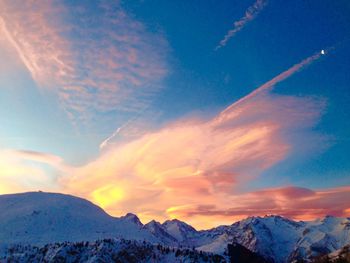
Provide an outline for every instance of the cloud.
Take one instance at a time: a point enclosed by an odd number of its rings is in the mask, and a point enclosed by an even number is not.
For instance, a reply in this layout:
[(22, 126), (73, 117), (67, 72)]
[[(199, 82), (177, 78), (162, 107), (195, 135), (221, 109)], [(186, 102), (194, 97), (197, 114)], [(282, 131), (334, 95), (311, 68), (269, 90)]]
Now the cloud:
[[(320, 144), (317, 136), (308, 136), (302, 132), (313, 126), (319, 118), (325, 105), (324, 101), (318, 99), (275, 95), (268, 92), (277, 83), (287, 78), (317, 59), (319, 55), (314, 55), (295, 65), (258, 88), (250, 94), (225, 109), (212, 119), (194, 118), (177, 121), (157, 130), (146, 133), (129, 141), (109, 145), (96, 160), (75, 170), (71, 177), (63, 177), (61, 183), (66, 191), (83, 196), (101, 205), (112, 214), (119, 215), (131, 209), (145, 220), (154, 218), (160, 220), (172, 217), (177, 210), (203, 206), (203, 204), (212, 205), (223, 211), (229, 200), (237, 195), (241, 187), (255, 179), (264, 171), (288, 157), (292, 150), (301, 152), (308, 147), (306, 141), (314, 145)], [(118, 196), (115, 201), (105, 197)], [(298, 141), (298, 136), (304, 137), (302, 141)]]
[(38, 152), (34, 151), (24, 150), (2, 150), (1, 153), (8, 156), (14, 156), (18, 158), (44, 163), (49, 164), (53, 166), (57, 166), (61, 164), (63, 164), (63, 159), (55, 155), (51, 154)]
[[(219, 119), (225, 116), (225, 112), (227, 112), (231, 109), (237, 106), (245, 101), (253, 98), (261, 93), (266, 92), (272, 91), (275, 85), (290, 77), (304, 68), (316, 61), (322, 56), (328, 53), (328, 50), (333, 49), (333, 47), (331, 47), (327, 49), (327, 51), (323, 50), (314, 54), (289, 68), (289, 69), (281, 73), (275, 77), (259, 87), (252, 92), (237, 101), (231, 105), (224, 111), (218, 116)], [(107, 138), (100, 144), (100, 149), (102, 149), (108, 145), (117, 136), (122, 134), (126, 134), (123, 130), (127, 130), (127, 134), (132, 134), (140, 135), (144, 133), (139, 131), (146, 130), (144, 122), (141, 124), (142, 130), (136, 126), (140, 126), (140, 122), (135, 124), (135, 120), (130, 120), (120, 127)], [(156, 114), (152, 112), (153, 117)]]
[[(158, 129), (143, 133), (128, 140), (108, 145), (97, 159), (79, 167), (68, 167), (58, 156), (27, 151), (7, 151), (2, 154), (7, 157), (3, 163), (1, 178), (10, 187), (14, 187), (12, 182), (18, 182), (17, 186), (24, 190), (39, 185), (46, 187), (57, 186), (60, 191), (84, 197), (100, 205), (113, 215), (120, 215), (126, 212), (135, 212), (145, 221), (152, 219), (163, 220), (174, 216), (185, 219), (199, 227), (205, 227), (204, 222), (209, 222), (204, 218), (216, 213), (217, 219), (213, 224), (230, 221), (250, 214), (260, 206), (265, 209), (257, 212), (266, 213), (267, 210), (293, 216), (292, 209), (283, 210), (278, 206), (283, 200), (295, 195), (306, 198), (314, 194), (306, 189), (274, 189), (266, 192), (239, 194), (242, 188), (272, 166), (285, 159), (295, 150), (301, 153), (306, 146), (303, 141), (311, 142), (318, 139), (317, 135), (306, 138), (303, 132), (311, 127), (317, 122), (324, 107), (324, 101), (318, 99), (276, 95), (269, 92), (274, 85), (290, 76), (319, 57), (315, 55), (295, 65), (210, 119), (198, 117), (176, 121)], [(44, 178), (53, 169), (59, 176)], [(296, 215), (302, 216), (301, 212), (295, 207)], [(302, 142), (298, 142), (298, 135), (304, 137)], [(23, 177), (24, 173), (29, 171), (30, 177)], [(270, 195), (274, 200), (267, 200)], [(261, 202), (259, 195), (264, 197)]]
[(243, 29), (244, 26), (249, 22), (255, 19), (256, 17), (263, 9), (267, 4), (267, 1), (263, 0), (257, 0), (254, 4), (247, 9), (244, 16), (239, 20), (234, 22), (233, 28), (228, 31), (227, 33), (224, 37), (215, 48), (215, 50), (217, 50), (225, 46), (230, 39), (235, 36), (236, 33)]
[[(292, 209), (282, 210), (288, 204), (285, 198), (297, 195), (305, 199), (318, 196), (321, 200), (327, 193), (302, 189), (273, 189), (266, 192), (239, 194), (242, 187), (258, 177), (265, 171), (288, 157), (293, 150), (301, 152), (305, 146), (298, 141), (298, 136), (305, 136), (304, 131), (309, 129), (317, 122), (324, 107), (324, 101), (312, 98), (274, 95), (269, 92), (275, 84), (287, 78), (319, 58), (317, 53), (287, 70), (210, 119), (201, 117), (179, 120), (152, 131), (140, 133), (128, 140), (104, 147), (115, 135), (110, 136), (101, 146), (104, 150), (97, 159), (79, 167), (70, 167), (64, 164), (60, 158), (52, 155), (26, 151), (2, 152), (0, 160), (0, 178), (2, 183), (0, 190), (4, 192), (41, 186), (46, 190), (55, 187), (64, 192), (84, 197), (100, 205), (113, 215), (120, 215), (126, 212), (135, 212), (145, 221), (152, 219), (162, 220), (176, 216), (201, 227), (211, 214), (216, 214), (217, 218), (213, 223), (228, 222), (245, 215), (262, 205), (265, 209), (258, 212), (274, 211), (293, 216)], [(1, 3), (1, 29), (7, 36), (34, 79), (41, 86), (57, 93), (71, 119), (88, 118), (95, 112), (122, 111), (139, 111), (148, 103), (147, 98), (157, 91), (161, 80), (167, 72), (167, 66), (162, 53), (166, 45), (161, 37), (146, 32), (144, 26), (127, 15), (119, 6), (104, 5), (90, 7), (99, 9), (95, 14), (87, 7), (77, 4), (69, 9), (55, 2), (25, 2), (22, 6), (10, 1)], [(342, 200), (338, 198), (337, 189), (333, 189), (335, 194), (327, 196), (341, 205)], [(248, 9), (246, 16), (248, 20), (256, 15), (254, 9)], [(316, 139), (312, 136), (303, 139), (310, 142)], [(298, 217), (304, 215), (296, 208)], [(318, 205), (316, 198), (310, 205)], [(123, 132), (124, 126), (115, 134)], [(267, 199), (271, 193), (273, 199)], [(314, 212), (311, 216), (321, 214)], [(153, 46), (155, 42), (160, 46)]]
[(88, 3), (72, 2), (69, 7), (58, 1), (10, 1), (2, 0), (0, 4), (0, 31), (17, 52), (21, 60), (37, 84), (45, 90), (49, 90), (58, 95), (62, 106), (72, 120), (78, 123), (95, 119), (98, 114), (115, 111), (131, 113), (140, 111), (148, 106), (153, 95), (161, 88), (163, 79), (168, 71), (168, 65), (166, 59), (168, 47), (165, 39), (159, 34), (148, 32), (144, 25), (128, 15), (123, 9), (118, 2), (104, 1)]
[(4, 194), (9, 193), (43, 189), (48, 190), (58, 190), (57, 177), (66, 173), (67, 170), (72, 168), (65, 165), (63, 161), (60, 157), (50, 154), (30, 151), (7, 149), (2, 149), (0, 152), (0, 194)]
[[(109, 212), (115, 215), (119, 215), (131, 210), (140, 215), (143, 220), (154, 219), (163, 220), (173, 215), (168, 211), (177, 211), (176, 207), (193, 206), (198, 206), (202, 204), (214, 204), (221, 208), (235, 195), (241, 186), (258, 177), (262, 172), (281, 161), (287, 158), (293, 147), (299, 147), (300, 152), (303, 146), (294, 141), (289, 141), (287, 134), (301, 132), (311, 126), (319, 118), (320, 110), (323, 106), (323, 102), (308, 98), (300, 98), (267, 94), (262, 94), (244, 102), (238, 106), (224, 112), (224, 118), (181, 120), (168, 125), (157, 131), (151, 132), (129, 142), (112, 145), (108, 148), (94, 161), (82, 167), (77, 168), (70, 177), (63, 177), (60, 182), (63, 186), (64, 191), (86, 197), (96, 203), (101, 205)], [(107, 196), (119, 196), (115, 200)]]
[[(165, 174), (158, 174), (149, 180), (150, 175), (147, 170), (153, 167), (147, 167), (147, 161), (140, 162), (147, 156), (136, 156), (134, 163), (130, 163), (131, 153), (123, 162), (124, 167), (120, 166), (121, 157), (109, 154), (83, 167), (70, 167), (64, 164), (63, 160), (55, 155), (38, 152), (6, 149), (0, 151), (0, 194), (37, 190), (54, 191), (61, 191), (86, 197), (104, 208), (110, 213), (116, 215), (124, 214), (132, 209), (137, 212), (144, 222), (154, 218), (161, 220), (169, 218), (179, 218), (188, 222), (200, 229), (210, 228), (220, 224), (230, 224), (235, 221), (243, 219), (249, 216), (262, 216), (276, 214), (297, 220), (310, 220), (328, 215), (343, 217), (349, 217), (350, 208), (347, 201), (350, 197), (350, 187), (346, 186), (324, 189), (310, 189), (302, 187), (290, 186), (275, 188), (271, 188), (241, 193), (234, 188), (242, 185), (238, 176), (250, 171), (247, 167), (236, 174), (213, 169), (193, 172), (195, 166), (195, 162), (185, 167), (174, 168), (168, 171), (163, 168), (171, 167), (167, 164), (160, 170)], [(52, 171), (56, 171), (60, 176), (52, 176)], [(152, 152), (143, 148), (146, 154)], [(249, 163), (244, 157), (241, 161)], [(71, 174), (76, 177), (71, 181)], [(158, 154), (164, 154), (163, 149)], [(218, 163), (217, 159), (212, 161)]]
[(175, 208), (167, 212), (175, 217), (188, 218), (194, 221), (201, 222), (203, 226), (214, 226), (211, 224), (204, 223), (212, 220), (207, 218), (215, 218), (227, 223), (231, 223), (233, 218), (237, 220), (251, 216), (280, 215), (297, 220), (310, 220), (323, 217), (326, 215), (330, 215), (342, 217), (349, 217), (349, 205), (347, 201), (350, 197), (350, 186), (325, 189), (313, 190), (300, 187), (291, 186), (287, 187), (266, 189), (237, 195), (233, 195), (223, 200), (227, 207), (221, 207), (217, 204), (180, 207)]

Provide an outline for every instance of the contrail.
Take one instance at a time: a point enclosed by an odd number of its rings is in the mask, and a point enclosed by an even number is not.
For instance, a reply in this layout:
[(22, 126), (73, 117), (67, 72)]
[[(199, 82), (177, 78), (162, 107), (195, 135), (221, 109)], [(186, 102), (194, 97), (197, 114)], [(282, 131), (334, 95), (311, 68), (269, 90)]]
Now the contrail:
[(99, 146), (100, 150), (101, 150), (108, 145), (109, 141), (111, 140), (120, 133), (120, 131), (126, 127), (131, 121), (130, 119), (129, 121), (128, 121), (124, 124), (115, 130), (112, 135), (111, 135), (102, 142)]
[(230, 39), (238, 32), (250, 21), (254, 20), (256, 16), (260, 13), (267, 4), (268, 3), (264, 0), (257, 0), (254, 4), (247, 9), (244, 16), (239, 20), (235, 22), (233, 28), (227, 32), (227, 33), (224, 37), (215, 48), (215, 51), (222, 47), (226, 45), (229, 40)]
[(246, 101), (254, 97), (263, 92), (269, 91), (272, 90), (275, 85), (280, 82), (288, 78), (297, 72), (301, 70), (312, 63), (317, 60), (322, 56), (326, 55), (330, 50), (334, 48), (335, 47), (331, 47), (326, 50), (324, 49), (305, 59), (300, 62), (301, 63), (296, 64), (287, 70), (281, 73), (261, 86), (256, 89), (250, 93), (232, 104), (223, 111), (222, 111), (218, 117), (220, 120), (223, 116), (224, 118), (225, 113), (229, 111), (233, 108)]

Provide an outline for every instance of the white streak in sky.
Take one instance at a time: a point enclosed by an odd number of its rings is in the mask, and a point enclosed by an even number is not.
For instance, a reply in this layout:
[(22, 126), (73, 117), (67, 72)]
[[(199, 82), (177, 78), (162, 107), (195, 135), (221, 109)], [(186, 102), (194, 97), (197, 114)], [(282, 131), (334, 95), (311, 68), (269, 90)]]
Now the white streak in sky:
[(224, 37), (215, 48), (215, 51), (222, 47), (224, 47), (231, 38), (238, 32), (249, 22), (255, 19), (256, 17), (263, 9), (267, 4), (267, 1), (261, 0), (257, 0), (254, 4), (247, 9), (244, 16), (239, 20), (235, 22), (232, 29), (230, 29)]
[(254, 97), (263, 92), (269, 91), (278, 83), (288, 78), (320, 58), (322, 56), (326, 54), (328, 50), (323, 50), (319, 52), (318, 52), (311, 56), (303, 60), (299, 63), (292, 66), (292, 67), (278, 75), (261, 86), (254, 90), (250, 93), (229, 106), (223, 111), (222, 111), (218, 117), (219, 121), (222, 117), (224, 117), (226, 112), (230, 111), (232, 108), (236, 107), (240, 104)]

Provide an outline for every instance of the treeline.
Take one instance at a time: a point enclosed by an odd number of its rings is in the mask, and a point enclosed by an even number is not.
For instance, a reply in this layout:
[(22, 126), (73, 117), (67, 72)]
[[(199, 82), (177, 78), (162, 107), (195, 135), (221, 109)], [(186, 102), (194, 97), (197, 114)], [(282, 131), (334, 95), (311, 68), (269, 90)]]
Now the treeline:
[(159, 244), (154, 245), (146, 241), (139, 241), (120, 239), (104, 239), (93, 242), (67, 242), (48, 244), (42, 247), (26, 245), (15, 245), (8, 247), (0, 258), (0, 262), (48, 262), (57, 263), (70, 262), (74, 263), (87, 262), (108, 262), (123, 263), (128, 262), (132, 263), (145, 262), (199, 262), (218, 263), (227, 262), (224, 257), (214, 254), (195, 250), (195, 248), (179, 248), (166, 246)]

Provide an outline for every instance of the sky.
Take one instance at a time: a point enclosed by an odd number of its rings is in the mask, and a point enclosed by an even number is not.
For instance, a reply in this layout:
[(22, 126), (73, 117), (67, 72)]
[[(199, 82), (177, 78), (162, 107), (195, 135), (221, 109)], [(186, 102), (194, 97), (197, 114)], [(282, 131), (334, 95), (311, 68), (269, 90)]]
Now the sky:
[(280, 215), (297, 220), (310, 220), (329, 215), (350, 217), (350, 115), (350, 2), (346, 0), (297, 0), (289, 1), (275, 0), (171, 1), (151, 0), (109, 1), (68, 1), (0, 0), (0, 194), (36, 191), (60, 192), (83, 197), (100, 206), (113, 216), (120, 216), (130, 212), (137, 214), (144, 224), (153, 219), (160, 221), (176, 218), (186, 221), (198, 229), (204, 229), (223, 224), (229, 224), (249, 216)]

